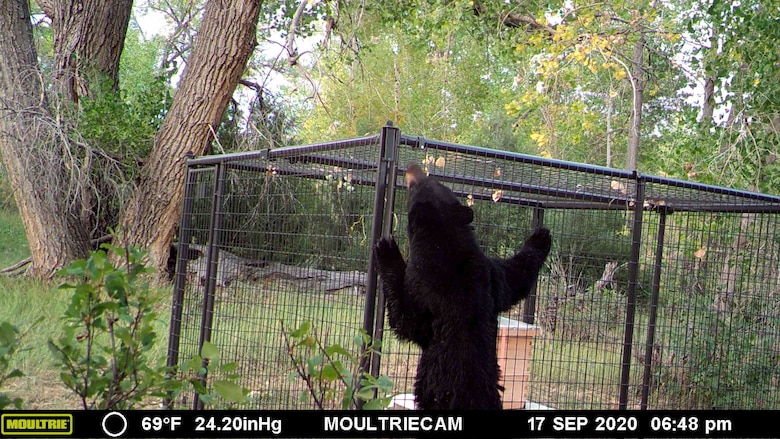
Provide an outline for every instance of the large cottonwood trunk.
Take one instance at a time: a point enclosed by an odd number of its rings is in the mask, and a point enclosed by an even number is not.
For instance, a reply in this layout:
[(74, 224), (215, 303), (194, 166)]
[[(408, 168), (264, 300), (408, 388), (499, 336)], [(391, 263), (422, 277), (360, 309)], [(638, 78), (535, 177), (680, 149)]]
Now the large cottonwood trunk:
[(118, 69), (133, 4), (133, 0), (36, 0), (52, 22), (53, 41), (57, 82), (61, 88), (59, 92), (75, 101), (90, 93), (90, 84), (94, 79), (94, 73), (105, 75), (115, 89), (118, 85)]
[(76, 167), (69, 160), (63, 139), (65, 135), (49, 112), (33, 39), (28, 0), (2, 0), (0, 4), (0, 102), (0, 151), (24, 226), (31, 253), (31, 274), (37, 277), (49, 277), (73, 259), (86, 256), (88, 248), (88, 238), (79, 217), (80, 206), (70, 194), (77, 193)]
[(165, 267), (171, 243), (178, 225), (183, 197), (183, 187), (187, 154), (202, 155), (212, 140), (236, 86), (254, 49), (257, 20), (261, 4), (261, 0), (209, 0), (206, 5), (201, 27), (195, 40), (195, 45), (168, 113), (158, 134), (153, 148), (143, 167), (139, 185), (128, 203), (120, 220), (120, 238), (124, 244), (137, 245), (148, 250), (151, 263), (161, 270)]

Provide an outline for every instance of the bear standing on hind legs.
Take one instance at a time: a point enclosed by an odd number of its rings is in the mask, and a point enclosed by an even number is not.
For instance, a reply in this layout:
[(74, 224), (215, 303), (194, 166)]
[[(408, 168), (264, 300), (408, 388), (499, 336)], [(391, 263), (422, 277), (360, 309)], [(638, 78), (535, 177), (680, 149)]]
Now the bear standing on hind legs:
[(470, 224), (473, 220), (473, 210), (461, 204), (452, 191), (424, 173), (417, 164), (407, 166), (406, 182), (409, 192), (407, 207), (410, 253), (406, 263), (392, 237), (380, 239), (375, 248), (379, 275), (383, 282), (389, 325), (399, 338), (419, 345), (422, 352), (418, 365), (414, 393), (418, 409), (502, 409), (498, 382), (499, 376), (496, 347), (498, 313), (507, 310), (528, 295), (550, 250), (551, 240), (549, 230), (542, 228), (535, 231), (513, 257), (505, 260), (489, 258), (482, 253)]

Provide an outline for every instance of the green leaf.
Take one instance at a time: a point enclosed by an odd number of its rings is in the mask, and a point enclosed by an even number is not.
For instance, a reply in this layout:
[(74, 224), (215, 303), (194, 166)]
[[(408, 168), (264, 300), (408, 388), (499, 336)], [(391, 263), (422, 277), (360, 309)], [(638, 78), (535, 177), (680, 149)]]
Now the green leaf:
[(216, 393), (225, 400), (238, 403), (246, 401), (246, 397), (242, 388), (238, 385), (232, 382), (228, 381), (220, 380), (216, 380), (213, 385)]
[(290, 333), (291, 337), (296, 338), (301, 338), (305, 336), (308, 336), (311, 330), (311, 322), (305, 320), (298, 328), (294, 330)]
[(313, 356), (306, 359), (308, 367), (309, 373), (311, 375), (315, 375), (316, 370), (317, 366), (320, 366), (323, 362), (323, 356), (318, 354)]
[(325, 349), (326, 354), (330, 356), (337, 354), (343, 355), (349, 358), (352, 358), (352, 354), (338, 344), (332, 344), (334, 345), (327, 346)]
[(208, 390), (207, 389), (200, 380), (194, 379), (196, 380), (190, 380), (191, 383), (195, 392), (202, 396), (208, 394)]
[(205, 358), (211, 360), (217, 360), (220, 356), (220, 352), (218, 347), (209, 341), (205, 341), (201, 349), (201, 355)]
[(339, 378), (339, 374), (335, 367), (331, 364), (327, 364), (322, 367), (321, 372), (321, 378), (326, 381), (334, 381)]
[(382, 410), (386, 409), (389, 404), (389, 400), (382, 398), (375, 399), (371, 399), (366, 401), (362, 406), (363, 410)]
[(203, 360), (203, 358), (198, 355), (194, 355), (192, 358), (185, 363), (185, 371), (188, 371), (193, 372), (197, 371), (201, 368)]
[(385, 375), (382, 375), (377, 378), (377, 382), (379, 389), (380, 389), (387, 393), (391, 392), (393, 388), (393, 382), (389, 377)]
[(363, 387), (359, 389), (357, 393), (357, 397), (362, 400), (367, 401), (373, 399), (375, 396), (375, 388), (371, 387)]
[(227, 373), (230, 373), (235, 371), (238, 367), (238, 363), (234, 362), (229, 362), (231, 363), (227, 363), (220, 366), (220, 371)]

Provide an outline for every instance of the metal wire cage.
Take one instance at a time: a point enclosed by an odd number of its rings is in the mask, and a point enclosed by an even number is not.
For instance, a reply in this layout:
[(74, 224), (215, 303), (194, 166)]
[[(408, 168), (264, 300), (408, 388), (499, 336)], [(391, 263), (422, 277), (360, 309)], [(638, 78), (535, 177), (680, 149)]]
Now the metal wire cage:
[[(250, 389), (250, 401), (241, 408), (283, 409), (314, 408), (306, 384), (296, 376), (286, 335), (303, 322), (309, 322), (323, 341), (349, 347), (358, 356), (361, 348), (351, 340), (363, 331), (381, 342), (381, 355), (367, 356), (360, 369), (390, 377), (397, 395), (412, 393), (418, 351), (414, 346), (400, 342), (385, 328), (384, 303), (371, 256), (372, 245), (381, 236), (393, 235), (405, 253), (406, 235), (405, 192), (402, 176), (407, 163), (418, 163), (475, 209), (475, 231), (487, 256), (510, 257), (535, 227), (549, 227), (555, 243), (534, 293), (501, 320), (509, 339), (522, 332), (522, 344), (497, 339), (503, 381), (523, 391), (504, 391), (505, 407), (547, 407), (564, 409), (693, 408), (780, 409), (780, 308), (777, 298), (780, 275), (778, 223), (780, 204), (778, 197), (409, 136), (388, 125), (378, 135), (344, 141), (190, 159), (179, 238), (168, 356), (169, 366), (194, 356), (207, 340), (219, 348), (222, 361), (237, 362), (241, 386)], [(175, 403), (200, 407), (197, 397), (189, 394)], [(209, 376), (207, 384), (220, 377), (217, 371)]]

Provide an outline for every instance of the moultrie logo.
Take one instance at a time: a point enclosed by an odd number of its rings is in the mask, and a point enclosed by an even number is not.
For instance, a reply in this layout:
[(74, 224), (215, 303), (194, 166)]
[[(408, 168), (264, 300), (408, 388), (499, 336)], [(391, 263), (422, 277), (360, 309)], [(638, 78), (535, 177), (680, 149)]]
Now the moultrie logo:
[(72, 414), (64, 414), (50, 413), (44, 414), (19, 412), (21, 413), (10, 413), (2, 414), (1, 420), (0, 431), (3, 436), (68, 436), (73, 434), (73, 418)]

